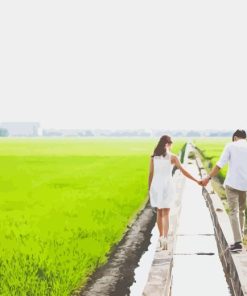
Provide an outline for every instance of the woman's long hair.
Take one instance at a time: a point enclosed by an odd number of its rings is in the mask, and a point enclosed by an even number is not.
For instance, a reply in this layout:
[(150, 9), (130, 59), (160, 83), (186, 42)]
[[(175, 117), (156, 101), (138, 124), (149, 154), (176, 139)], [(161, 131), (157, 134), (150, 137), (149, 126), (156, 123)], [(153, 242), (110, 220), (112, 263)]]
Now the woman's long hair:
[(160, 139), (155, 149), (154, 150), (152, 157), (157, 156), (166, 156), (167, 151), (166, 150), (165, 145), (169, 143), (171, 144), (172, 142), (171, 137), (167, 136), (168, 135), (163, 135)]

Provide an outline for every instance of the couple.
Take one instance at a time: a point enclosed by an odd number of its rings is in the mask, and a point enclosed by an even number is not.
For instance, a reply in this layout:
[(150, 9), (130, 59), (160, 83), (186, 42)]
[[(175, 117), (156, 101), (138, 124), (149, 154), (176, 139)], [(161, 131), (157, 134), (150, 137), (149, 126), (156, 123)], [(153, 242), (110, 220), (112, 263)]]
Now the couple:
[(227, 144), (215, 167), (211, 171), (205, 179), (198, 180), (191, 175), (181, 164), (177, 156), (170, 152), (172, 141), (170, 137), (166, 135), (161, 137), (155, 149), (150, 161), (149, 184), (149, 194), (151, 206), (157, 208), (157, 223), (160, 235), (159, 240), (161, 249), (167, 249), (169, 225), (169, 216), (170, 208), (175, 197), (176, 192), (172, 177), (172, 169), (174, 165), (187, 177), (202, 186), (206, 186), (211, 178), (217, 175), (220, 170), (225, 164), (229, 163), (229, 169), (224, 184), (230, 212), (230, 220), (233, 232), (234, 240), (234, 244), (230, 245), (230, 250), (233, 252), (241, 251), (243, 248), (242, 242), (244, 234), (247, 184), (247, 149), (246, 132), (243, 130), (237, 130), (232, 137), (232, 143)]

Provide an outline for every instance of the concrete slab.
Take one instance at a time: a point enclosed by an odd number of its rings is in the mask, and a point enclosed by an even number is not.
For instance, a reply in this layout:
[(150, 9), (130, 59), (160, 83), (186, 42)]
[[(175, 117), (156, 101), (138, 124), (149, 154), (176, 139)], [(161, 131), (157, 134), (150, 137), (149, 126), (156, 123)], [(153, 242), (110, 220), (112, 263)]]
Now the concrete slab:
[(209, 256), (201, 256), (194, 255), (190, 256), (174, 256), (174, 263), (172, 283), (171, 294), (173, 296), (183, 296), (187, 295), (192, 296), (207, 296), (211, 295), (224, 296), (231, 295), (228, 287), (227, 287), (225, 278), (222, 276), (223, 270), (219, 257), (217, 255)]
[(187, 235), (183, 236), (177, 236), (176, 247), (174, 255), (183, 254), (187, 255), (192, 254), (216, 254), (218, 251), (216, 241), (214, 235), (196, 235), (192, 236), (190, 235)]

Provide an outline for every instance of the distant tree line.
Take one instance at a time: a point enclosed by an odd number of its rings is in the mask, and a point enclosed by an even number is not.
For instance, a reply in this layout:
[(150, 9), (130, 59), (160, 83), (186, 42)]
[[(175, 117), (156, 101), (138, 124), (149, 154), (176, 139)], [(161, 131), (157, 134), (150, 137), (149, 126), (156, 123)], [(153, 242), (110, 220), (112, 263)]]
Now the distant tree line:
[(47, 129), (43, 131), (43, 136), (58, 137), (70, 136), (83, 137), (92, 137), (96, 136), (96, 137), (100, 136), (109, 137), (153, 137), (153, 136), (157, 137), (166, 134), (177, 137), (231, 137), (233, 131), (211, 130), (162, 130), (164, 129), (156, 130), (147, 130), (143, 129), (135, 130), (112, 130), (104, 129), (100, 130), (100, 129), (95, 130), (69, 129)]
[(0, 137), (7, 137), (9, 134), (7, 129), (1, 128), (0, 129)]
[[(171, 135), (173, 137), (188, 137), (192, 138), (199, 137), (231, 137), (233, 131), (227, 130), (187, 130), (179, 129), (175, 130), (155, 129), (147, 129), (149, 130), (141, 129), (132, 130), (128, 129), (117, 130), (101, 129), (91, 129), (93, 130), (87, 129), (44, 129), (42, 132), (42, 136), (49, 137), (102, 137), (100, 136), (107, 137), (157, 137), (161, 136), (165, 134)], [(11, 136), (6, 128), (0, 127), (0, 137), (4, 137)]]

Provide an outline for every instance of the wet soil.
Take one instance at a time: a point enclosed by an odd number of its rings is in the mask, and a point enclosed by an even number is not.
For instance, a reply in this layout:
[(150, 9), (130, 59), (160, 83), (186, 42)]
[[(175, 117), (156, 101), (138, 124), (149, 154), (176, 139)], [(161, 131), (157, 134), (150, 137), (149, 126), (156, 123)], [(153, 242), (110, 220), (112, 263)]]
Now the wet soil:
[(130, 290), (129, 287), (134, 283), (134, 271), (137, 266), (140, 259), (144, 252), (147, 250), (150, 243), (151, 232), (155, 224), (156, 216), (148, 201), (143, 209), (137, 214), (136, 218), (127, 231), (118, 245), (113, 248), (109, 256), (108, 262), (95, 271), (95, 272), (89, 279), (86, 285), (80, 290), (72, 295), (85, 296), (104, 296), (108, 295), (113, 296), (126, 296), (130, 294)]

